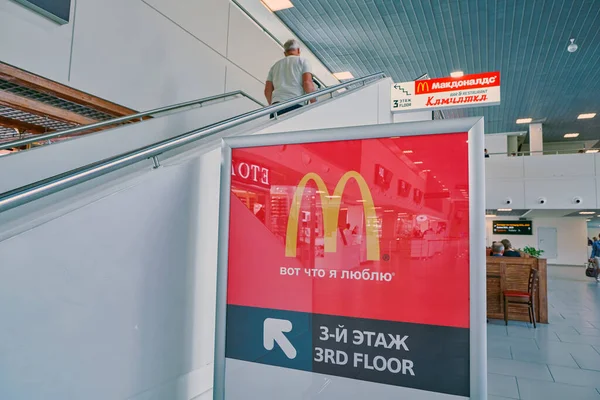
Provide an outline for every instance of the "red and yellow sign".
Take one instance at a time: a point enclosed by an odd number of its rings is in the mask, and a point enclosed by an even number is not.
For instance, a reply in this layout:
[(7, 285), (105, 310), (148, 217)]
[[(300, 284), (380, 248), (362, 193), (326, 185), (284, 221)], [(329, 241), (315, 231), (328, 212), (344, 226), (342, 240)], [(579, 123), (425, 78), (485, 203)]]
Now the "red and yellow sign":
[(399, 83), (393, 83), (391, 90), (391, 108), (392, 112), (409, 111), (416, 111), (424, 109), (439, 109), (455, 107), (470, 107), (496, 105), (500, 103), (500, 72), (487, 72), (485, 73), (467, 75), (457, 78), (448, 77)]
[[(470, 398), (470, 284), (468, 191), (469, 187), (467, 132), (445, 134), (349, 140), (231, 148), (231, 160), (244, 160), (245, 164), (233, 162), (235, 175), (230, 187), (226, 226), (227, 244), (227, 289), (224, 347), (226, 395), (233, 399), (260, 398), (290, 398), (310, 390), (311, 374), (345, 379), (342, 392), (325, 392), (324, 398), (364, 399), (365, 387), (373, 398), (431, 398), (426, 392), (436, 392), (436, 398)], [(248, 200), (247, 192), (268, 176), (269, 190)], [(278, 381), (273, 389), (273, 375)]]

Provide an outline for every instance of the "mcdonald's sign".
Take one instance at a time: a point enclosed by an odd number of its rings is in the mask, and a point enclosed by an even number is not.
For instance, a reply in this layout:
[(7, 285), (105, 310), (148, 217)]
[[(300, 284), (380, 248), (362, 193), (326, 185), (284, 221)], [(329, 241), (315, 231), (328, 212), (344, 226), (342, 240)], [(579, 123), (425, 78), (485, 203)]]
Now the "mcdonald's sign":
[(447, 77), (407, 82), (395, 83), (391, 85), (391, 112), (397, 112), (424, 110), (431, 110), (449, 108), (466, 108), (496, 105), (500, 103), (500, 72), (485, 72), (477, 74), (466, 75), (459, 78)]
[(416, 84), (416, 94), (428, 93), (430, 88), (429, 82), (427, 81), (417, 81)]
[(374, 261), (380, 259), (380, 246), (377, 227), (374, 221), (377, 217), (371, 192), (364, 178), (357, 171), (349, 171), (344, 174), (338, 182), (332, 195), (330, 194), (322, 178), (316, 173), (307, 173), (299, 182), (293, 198), (288, 220), (285, 247), (285, 257), (295, 257), (297, 252), (297, 243), (299, 216), (302, 199), (306, 186), (310, 181), (314, 182), (320, 195), (321, 204), (323, 212), (324, 238), (324, 251), (331, 253), (336, 251), (338, 221), (342, 195), (349, 180), (354, 179), (358, 184), (363, 202), (364, 214), (366, 221), (366, 237), (367, 259)]

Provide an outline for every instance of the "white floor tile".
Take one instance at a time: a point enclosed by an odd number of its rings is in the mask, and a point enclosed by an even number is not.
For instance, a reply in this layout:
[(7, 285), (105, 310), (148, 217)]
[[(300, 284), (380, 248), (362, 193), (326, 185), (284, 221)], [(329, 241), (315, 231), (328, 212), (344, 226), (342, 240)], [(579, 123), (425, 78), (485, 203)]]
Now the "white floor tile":
[(513, 360), (490, 358), (488, 360), (488, 372), (498, 374), (534, 379), (553, 381), (552, 375), (551, 375), (547, 365)]
[(520, 399), (525, 400), (596, 400), (600, 399), (600, 394), (593, 388), (583, 387), (537, 380), (531, 380), (523, 378), (517, 378), (518, 382), (518, 387), (520, 395)]
[(519, 394), (517, 386), (517, 382), (515, 377), (503, 375), (488, 373), (488, 394), (493, 395), (505, 397), (513, 399), (519, 399)]
[(556, 382), (579, 386), (595, 387), (600, 385), (600, 372), (587, 370), (570, 368), (557, 366), (549, 366), (553, 377)]

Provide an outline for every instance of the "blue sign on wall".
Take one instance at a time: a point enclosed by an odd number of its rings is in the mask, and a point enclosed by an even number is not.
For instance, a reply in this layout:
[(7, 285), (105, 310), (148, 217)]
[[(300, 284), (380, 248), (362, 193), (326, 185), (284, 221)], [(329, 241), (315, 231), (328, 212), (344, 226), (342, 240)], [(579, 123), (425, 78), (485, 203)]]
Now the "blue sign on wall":
[(67, 24), (70, 19), (71, 0), (14, 0), (61, 24)]

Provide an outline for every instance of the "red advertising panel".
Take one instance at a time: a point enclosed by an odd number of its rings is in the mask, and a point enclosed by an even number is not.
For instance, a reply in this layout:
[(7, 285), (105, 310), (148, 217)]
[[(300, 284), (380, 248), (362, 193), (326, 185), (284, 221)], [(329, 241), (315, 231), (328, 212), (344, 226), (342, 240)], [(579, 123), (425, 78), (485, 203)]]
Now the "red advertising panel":
[[(469, 330), (470, 326), (469, 189), (468, 132), (455, 133), (232, 148), (228, 227), (225, 359), (227, 363), (226, 386), (232, 398), (252, 398), (252, 388), (267, 386), (274, 379), (289, 385), (275, 391), (281, 396), (297, 394), (307, 373), (344, 378), (363, 386), (378, 398), (403, 394), (413, 398), (468, 398), (470, 394)], [(359, 399), (339, 388), (338, 398)], [(420, 393), (435, 393), (437, 397), (421, 397)]]

